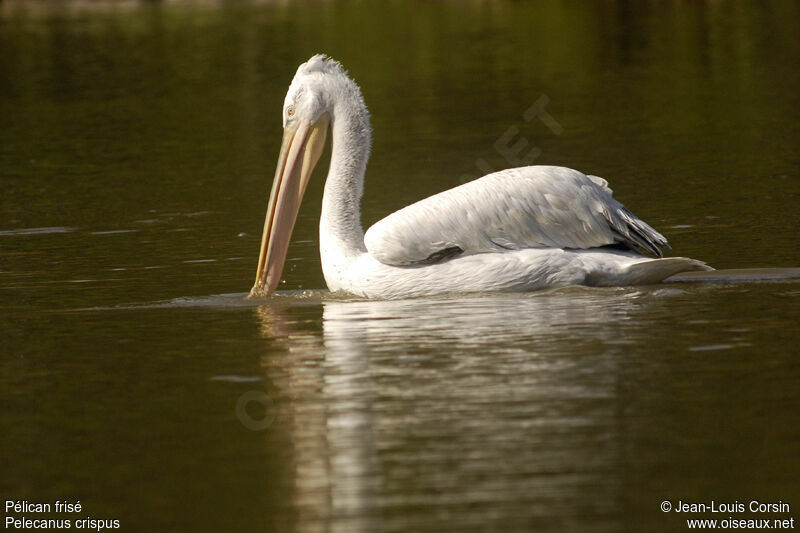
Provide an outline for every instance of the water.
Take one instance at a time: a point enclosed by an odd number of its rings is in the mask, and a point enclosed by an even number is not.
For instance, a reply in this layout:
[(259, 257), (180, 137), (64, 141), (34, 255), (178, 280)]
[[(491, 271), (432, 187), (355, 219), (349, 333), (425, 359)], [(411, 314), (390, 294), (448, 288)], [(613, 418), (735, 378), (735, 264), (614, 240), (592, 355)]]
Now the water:
[[(800, 92), (798, 7), (793, 2), (660, 4), (356, 3), (1, 3), (0, 8), (0, 280), (2, 493), (5, 499), (36, 501), (80, 500), (84, 511), (68, 518), (118, 519), (125, 530), (250, 531), (684, 531), (686, 518), (800, 518), (798, 317), (800, 302), (796, 232), (800, 202)], [(327, 294), (316, 249), (323, 172), (317, 171), (301, 211), (280, 294), (269, 300), (246, 300), (253, 277), (266, 198), (279, 144), (281, 100), (298, 63), (321, 50), (342, 61), (361, 86), (373, 116), (374, 144), (366, 185), (364, 224), (370, 224), (396, 208), (517, 160), (569, 166), (608, 178), (618, 198), (671, 239), (674, 255), (695, 256), (724, 271), (653, 287), (606, 289), (567, 288), (539, 293), (370, 302)], [(790, 513), (663, 514), (661, 502), (745, 502), (752, 500), (790, 502)], [(552, 121), (525, 113), (542, 104)]]

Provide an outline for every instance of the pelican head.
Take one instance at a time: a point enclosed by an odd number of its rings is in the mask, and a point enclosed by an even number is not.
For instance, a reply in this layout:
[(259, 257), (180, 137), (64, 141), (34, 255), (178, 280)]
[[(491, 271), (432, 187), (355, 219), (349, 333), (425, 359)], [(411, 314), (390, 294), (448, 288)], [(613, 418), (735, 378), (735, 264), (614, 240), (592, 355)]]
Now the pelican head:
[(282, 116), (284, 132), (266, 215), (255, 282), (250, 296), (265, 296), (271, 294), (277, 287), (284, 264), (291, 235), (303, 195), (313, 170), (324, 148), (331, 117), (332, 104), (330, 100), (329, 79), (326, 75), (333, 62), (321, 56), (316, 56), (299, 67), (285, 98)]

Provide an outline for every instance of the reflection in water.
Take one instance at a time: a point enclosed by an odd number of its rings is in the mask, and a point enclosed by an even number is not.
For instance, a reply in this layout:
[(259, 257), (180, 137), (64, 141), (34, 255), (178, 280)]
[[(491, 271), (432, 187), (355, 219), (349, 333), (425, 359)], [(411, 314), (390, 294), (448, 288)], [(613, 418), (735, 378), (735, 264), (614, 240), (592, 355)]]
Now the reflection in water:
[[(515, 127), (522, 156), (541, 150), (537, 163), (565, 165), (612, 179), (617, 194), (665, 233), (679, 256), (701, 257), (716, 267), (796, 267), (800, 123), (799, 2), (251, 2), (0, 2), (0, 336), (0, 425), (5, 493), (31, 502), (79, 497), (92, 517), (119, 518), (130, 531), (276, 531), (312, 530), (462, 531), (683, 531), (657, 508), (667, 496), (728, 501), (749, 496), (800, 503), (800, 396), (797, 358), (800, 287), (796, 273), (788, 280), (750, 272), (701, 284), (689, 279), (656, 292), (566, 291), (532, 296), (367, 303), (283, 295), (262, 303), (225, 293), (248, 290), (280, 133), (279, 109), (298, 62), (321, 50), (347, 63), (371, 104), (377, 134), (365, 198), (364, 224), (455, 184), (481, 160), (497, 170), (509, 165), (494, 143)], [(324, 287), (317, 243), (323, 175), (311, 180), (290, 253), (285, 290)], [(274, 406), (274, 420), (267, 430), (252, 431), (235, 419), (237, 399), (260, 388)], [(557, 136), (539, 121), (524, 122), (519, 115), (543, 95), (564, 133)], [(250, 415), (263, 415), (257, 396)]]
[(283, 401), (279, 423), (288, 433), (285, 437), (291, 449), (291, 463), (288, 485), (294, 490), (291, 505), (297, 512), (297, 527), (299, 531), (373, 531), (375, 519), (368, 511), (375, 508), (374, 498), (378, 491), (370, 412), (371, 396), (360, 384), (367, 383), (369, 375), (358, 352), (326, 351), (317, 332), (306, 328), (307, 323), (292, 319), (292, 309), (262, 306), (257, 310), (262, 326), (262, 333), (266, 338), (277, 339), (285, 344), (285, 351), (271, 353), (263, 359), (268, 376)]
[(615, 469), (619, 469), (621, 449), (617, 411), (618, 350), (632, 331), (628, 325), (657, 294), (682, 293), (676, 289), (663, 289), (644, 300), (637, 291), (568, 289), (547, 294), (394, 301), (323, 301), (322, 306), (322, 337), (309, 325), (314, 319), (297, 319), (295, 308), (259, 306), (263, 336), (285, 343), (285, 351), (272, 351), (263, 360), (268, 377), (283, 399), (276, 431), (285, 431), (291, 449), (293, 500), (299, 530), (372, 531), (378, 523), (387, 530), (430, 527), (439, 521), (470, 528), (497, 521), (506, 526), (561, 523), (574, 526), (590, 523), (613, 530), (618, 509)]

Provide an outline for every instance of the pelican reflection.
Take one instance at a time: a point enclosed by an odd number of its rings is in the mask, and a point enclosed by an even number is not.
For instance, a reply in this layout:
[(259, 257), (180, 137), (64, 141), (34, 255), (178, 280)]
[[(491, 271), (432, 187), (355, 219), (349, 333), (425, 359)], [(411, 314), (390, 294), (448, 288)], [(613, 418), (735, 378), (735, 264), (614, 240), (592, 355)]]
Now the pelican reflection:
[(299, 530), (364, 531), (413, 528), (412, 511), (420, 506), (439, 510), (439, 514), (481, 513), (481, 507), (506, 510), (509, 516), (529, 516), (534, 505), (539, 515), (565, 516), (562, 511), (571, 505), (579, 509), (591, 502), (592, 509), (612, 513), (618, 501), (613, 490), (597, 491), (598, 486), (607, 487), (621, 458), (617, 400), (620, 351), (627, 336), (640, 334), (636, 316), (655, 299), (631, 289), (572, 289), (545, 294), (389, 301), (321, 301), (294, 307), (258, 307), (263, 334), (271, 346), (263, 358), (264, 371), (282, 399), (274, 428), (290, 446), (286, 485), (291, 487), (290, 503), (297, 511)]

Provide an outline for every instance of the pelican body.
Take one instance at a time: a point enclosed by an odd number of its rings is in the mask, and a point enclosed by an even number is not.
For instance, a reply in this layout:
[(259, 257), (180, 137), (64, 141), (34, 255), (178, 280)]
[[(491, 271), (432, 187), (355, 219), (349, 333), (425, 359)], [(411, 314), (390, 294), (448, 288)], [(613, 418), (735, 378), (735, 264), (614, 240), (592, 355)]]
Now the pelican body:
[(520, 292), (567, 285), (619, 286), (656, 283), (678, 272), (711, 269), (702, 262), (686, 258), (661, 258), (668, 240), (614, 199), (606, 181), (565, 167), (531, 166), (496, 172), (412, 204), (375, 223), (365, 234), (360, 221), (360, 203), (371, 141), (369, 113), (360, 90), (338, 62), (318, 54), (299, 67), (286, 96), (283, 109), (284, 135), (268, 204), (255, 283), (250, 296), (269, 296), (279, 283), (293, 227), (306, 186), (323, 149), (329, 130), (332, 136), (331, 162), (323, 194), (320, 224), (320, 256), (327, 288), (369, 298), (396, 298), (467, 292)]

